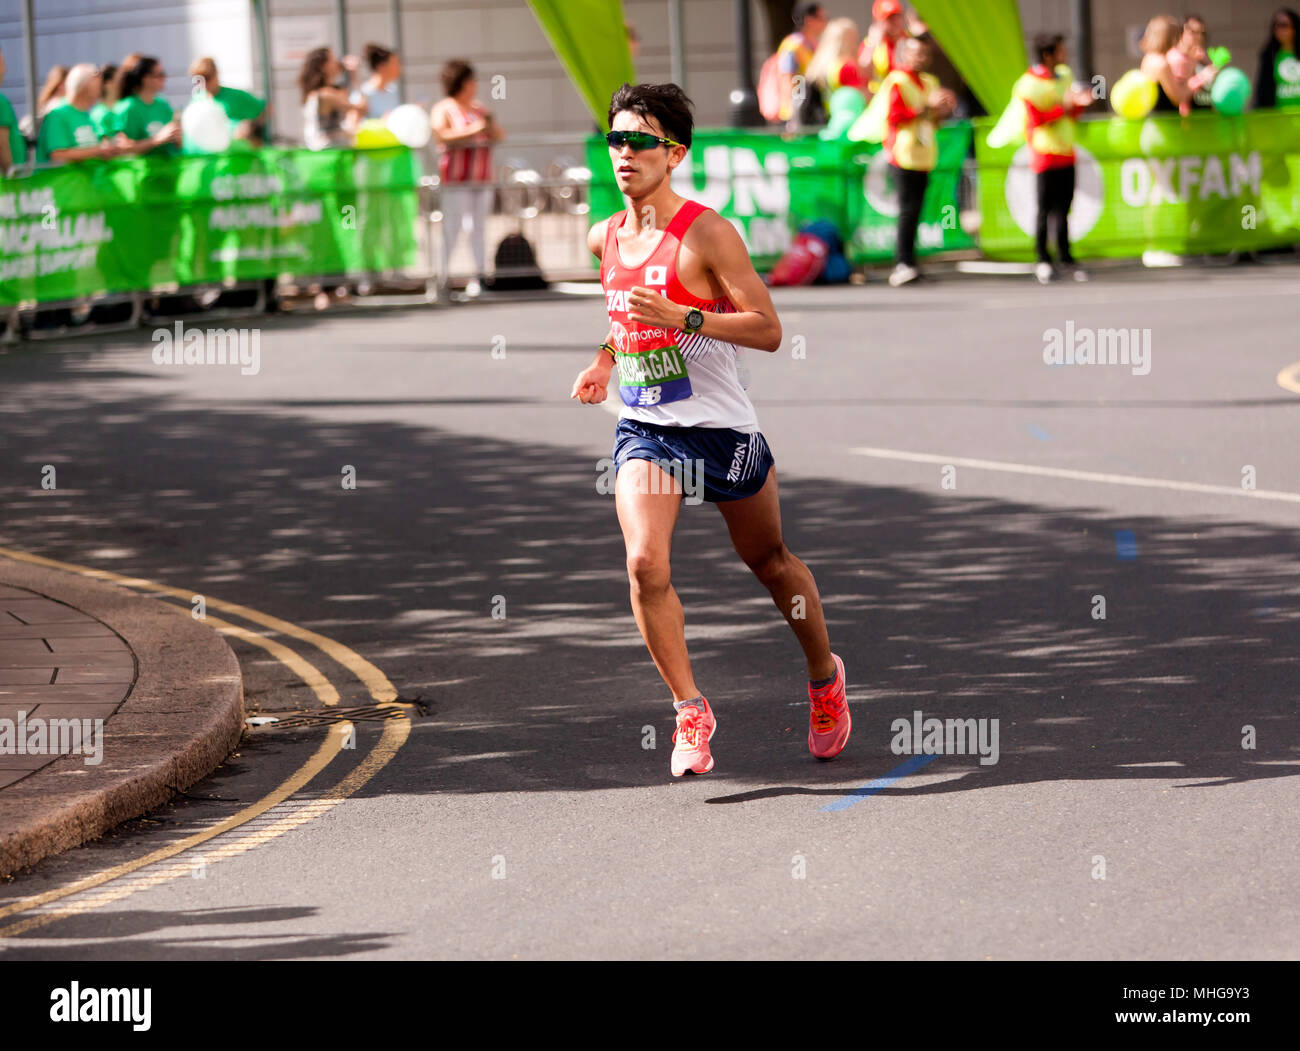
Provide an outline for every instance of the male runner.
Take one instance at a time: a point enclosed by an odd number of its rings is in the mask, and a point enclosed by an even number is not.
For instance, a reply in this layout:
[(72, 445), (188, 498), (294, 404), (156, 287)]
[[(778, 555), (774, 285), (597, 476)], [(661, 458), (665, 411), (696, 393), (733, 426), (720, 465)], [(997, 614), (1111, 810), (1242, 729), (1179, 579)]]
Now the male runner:
[(782, 343), (781, 327), (773, 305), (737, 231), (717, 213), (674, 193), (669, 178), (690, 147), (693, 125), (691, 102), (676, 84), (623, 86), (611, 98), (608, 141), (617, 184), (632, 206), (591, 228), (588, 248), (600, 259), (610, 325), (608, 338), (576, 380), (571, 395), (584, 403), (602, 402), (615, 365), (623, 404), (615, 436), (616, 508), (625, 541), (633, 613), (655, 664), (672, 694), (677, 715), (671, 771), (674, 776), (713, 769), (709, 741), (716, 727), (715, 714), (694, 681), (685, 641), (683, 608), (670, 582), (670, 549), (684, 489), (673, 474), (702, 471), (703, 497), (718, 504), (737, 552), (766, 588), (794, 631), (806, 657), (811, 705), (808, 744), (813, 756), (830, 760), (843, 750), (851, 729), (842, 660), (831, 652), (818, 591), (810, 570), (784, 546), (774, 464), (740, 377), (737, 344), (774, 353)]

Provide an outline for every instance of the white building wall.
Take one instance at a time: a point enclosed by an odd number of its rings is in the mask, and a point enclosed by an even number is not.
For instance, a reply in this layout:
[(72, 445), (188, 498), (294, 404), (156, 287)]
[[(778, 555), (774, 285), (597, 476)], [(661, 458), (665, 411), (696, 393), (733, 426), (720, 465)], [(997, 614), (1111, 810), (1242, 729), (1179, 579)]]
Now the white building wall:
[[(189, 93), (188, 67), (193, 58), (206, 54), (217, 59), (223, 82), (238, 87), (254, 87), (256, 65), (248, 0), (38, 0), (34, 5), (37, 66), (39, 70), (38, 91), (50, 66), (90, 62), (100, 65), (119, 62), (134, 50), (159, 57), (168, 75), (166, 94), (173, 106), (182, 105)], [(0, 0), (0, 43), (9, 70), (2, 89), (20, 114), (26, 113), (26, 75), (22, 28), (22, 9), (18, 0)]]
[[(504, 77), (505, 99), (489, 99), (509, 137), (499, 154), (544, 166), (556, 149), (525, 144), (547, 136), (580, 137), (592, 129), (592, 121), (524, 0), (403, 0), (402, 33), (397, 45), (405, 59), (409, 99), (428, 104), (441, 96), (437, 73), (447, 58), (465, 57), (475, 64), (485, 93), (496, 75)], [(187, 65), (198, 54), (213, 54), (221, 68), (223, 83), (260, 91), (259, 55), (247, 0), (36, 0), (37, 58), (42, 74), (52, 63), (115, 62), (132, 49), (158, 55), (169, 73), (167, 95), (175, 106), (188, 94)], [(1165, 0), (1093, 0), (1094, 57), (1097, 70), (1111, 80), (1138, 63), (1127, 51), (1130, 32), (1162, 9), (1181, 15), (1187, 6), (1208, 18), (1213, 43), (1231, 47), (1235, 62), (1253, 77), (1257, 53), (1277, 0), (1188, 0), (1172, 6)], [(700, 126), (725, 125), (734, 78), (733, 0), (685, 0), (686, 82)], [(277, 133), (297, 136), (302, 122), (295, 79), (303, 50), (323, 43), (338, 47), (333, 0), (270, 0)], [(624, 10), (643, 38), (638, 73), (643, 80), (668, 80), (670, 62), (667, 0), (624, 0)], [(19, 0), (0, 0), (0, 39), (10, 70), (3, 87), (20, 113), (25, 112), (25, 77)], [(388, 0), (348, 0), (348, 47), (355, 53), (370, 40), (392, 46)], [(1069, 32), (1071, 0), (1019, 0), (1026, 39), (1042, 28)], [(870, 20), (870, 0), (828, 0), (832, 14), (852, 17), (864, 28)], [(767, 31), (759, 5), (751, 3), (756, 77), (767, 50)]]

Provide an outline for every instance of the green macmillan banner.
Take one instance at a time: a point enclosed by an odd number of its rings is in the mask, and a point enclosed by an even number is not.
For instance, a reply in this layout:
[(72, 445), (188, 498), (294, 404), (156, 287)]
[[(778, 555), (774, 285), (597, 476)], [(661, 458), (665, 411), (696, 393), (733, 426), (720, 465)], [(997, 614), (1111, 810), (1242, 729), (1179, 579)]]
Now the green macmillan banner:
[[(1262, 110), (1232, 117), (1209, 113), (1153, 117), (1138, 121), (1118, 119), (1082, 121), (1077, 125), (1077, 189), (1068, 223), (1076, 254), (1085, 257), (1134, 257), (1149, 249), (1182, 254), (1209, 254), (1282, 246), (1300, 242), (1300, 114)], [(1035, 175), (1029, 170), (1024, 143), (991, 150), (985, 140), (994, 120), (976, 121), (976, 151), (979, 167), (980, 247), (991, 259), (1032, 260), (1036, 202)]]
[(146, 157), (74, 164), (36, 172), (27, 178), (0, 180), (0, 305), (69, 300), (102, 293), (291, 276), (326, 276), (401, 271), (416, 265), (419, 156), (399, 147), (375, 151), (250, 149), (203, 157)]
[[(820, 140), (816, 135), (789, 137), (774, 132), (697, 131), (683, 163), (673, 173), (674, 190), (714, 209), (737, 226), (758, 269), (769, 269), (789, 247), (800, 224), (821, 219), (833, 221), (843, 237), (849, 259), (857, 264), (892, 260), (896, 244), (897, 194), (880, 144)], [(918, 252), (926, 254), (974, 248), (974, 241), (958, 223), (958, 196), (962, 166), (971, 146), (971, 125), (958, 123), (939, 129), (940, 163), (931, 175), (918, 232)], [(601, 137), (588, 140), (588, 166), (592, 172), (591, 213), (598, 220), (627, 206), (615, 183), (607, 145)]]

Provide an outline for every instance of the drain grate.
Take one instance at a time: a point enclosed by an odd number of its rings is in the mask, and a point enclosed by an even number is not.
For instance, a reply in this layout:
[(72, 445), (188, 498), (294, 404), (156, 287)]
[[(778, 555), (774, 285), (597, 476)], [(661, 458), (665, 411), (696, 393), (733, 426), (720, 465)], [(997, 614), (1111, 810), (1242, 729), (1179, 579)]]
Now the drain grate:
[(370, 721), (383, 721), (410, 717), (406, 708), (387, 705), (369, 705), (349, 708), (326, 708), (296, 711), (292, 710), (275, 714), (267, 713), (247, 718), (246, 723), (258, 729), (273, 729), (334, 724), (343, 722)]

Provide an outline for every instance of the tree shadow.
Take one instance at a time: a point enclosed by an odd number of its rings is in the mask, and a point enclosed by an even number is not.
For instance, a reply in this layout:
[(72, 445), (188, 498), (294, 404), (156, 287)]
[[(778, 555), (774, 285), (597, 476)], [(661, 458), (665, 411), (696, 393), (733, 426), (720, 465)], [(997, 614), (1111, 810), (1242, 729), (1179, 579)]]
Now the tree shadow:
[[(612, 497), (597, 492), (598, 464), (565, 448), (460, 435), (436, 428), (323, 418), (291, 403), (259, 403), (255, 412), (208, 404), (198, 410), (114, 387), (113, 378), (144, 376), (78, 355), (6, 359), (1, 543), (54, 558), (112, 569), (260, 608), (337, 638), (380, 666), (403, 694), (430, 702), (400, 754), (359, 794), (566, 791), (665, 784), (672, 711), (632, 619)], [(769, 599), (732, 553), (719, 515), (708, 506), (684, 509), (674, 547), (673, 581), (685, 605), (695, 675), (720, 715), (715, 782), (738, 789), (713, 801), (755, 801), (783, 793), (844, 795), (843, 781), (878, 778), (901, 761), (890, 749), (892, 720), (912, 717), (999, 719), (1001, 756), (996, 766), (948, 756), (934, 767), (964, 776), (884, 791), (949, 792), (1002, 785), (1101, 778), (1171, 778), (1205, 786), (1294, 775), (1300, 758), (1296, 688), (1300, 649), (1296, 531), (1264, 524), (1203, 517), (1126, 517), (940, 492), (782, 476), (787, 544), (815, 570), (835, 648), (848, 665), (855, 737), (840, 761), (818, 765), (805, 751), (806, 696), (797, 646)], [(59, 490), (38, 488), (43, 463), (59, 464)], [(1120, 558), (1118, 530), (1136, 535), (1137, 558)], [(348, 681), (341, 704), (366, 703), (360, 685)], [(357, 489), (341, 487), (343, 466), (356, 467)], [(1094, 619), (1095, 596), (1105, 597), (1106, 619)], [(1245, 727), (1255, 727), (1256, 748), (1243, 749)]]

